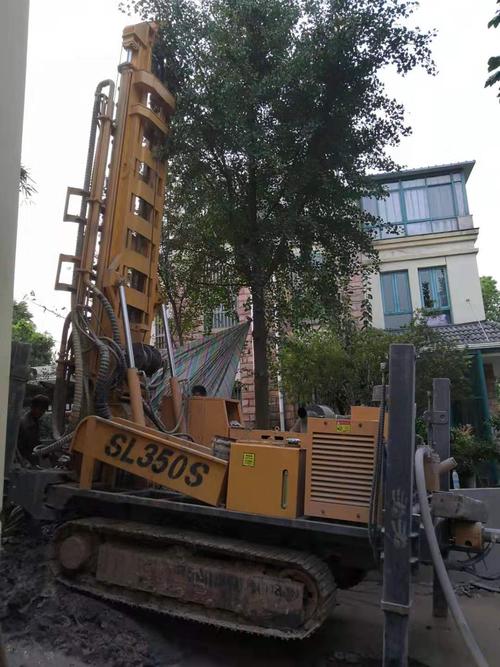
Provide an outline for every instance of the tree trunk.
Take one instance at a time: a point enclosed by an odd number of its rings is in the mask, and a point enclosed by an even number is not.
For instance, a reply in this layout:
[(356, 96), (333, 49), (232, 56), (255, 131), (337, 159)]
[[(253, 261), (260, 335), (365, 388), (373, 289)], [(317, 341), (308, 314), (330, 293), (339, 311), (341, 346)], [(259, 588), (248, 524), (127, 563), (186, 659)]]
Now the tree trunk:
[(252, 287), (253, 321), (253, 341), (254, 363), (255, 408), (256, 412), (256, 427), (264, 429), (269, 427), (269, 379), (267, 349), (267, 329), (265, 313), (265, 307), (264, 292), (263, 287)]

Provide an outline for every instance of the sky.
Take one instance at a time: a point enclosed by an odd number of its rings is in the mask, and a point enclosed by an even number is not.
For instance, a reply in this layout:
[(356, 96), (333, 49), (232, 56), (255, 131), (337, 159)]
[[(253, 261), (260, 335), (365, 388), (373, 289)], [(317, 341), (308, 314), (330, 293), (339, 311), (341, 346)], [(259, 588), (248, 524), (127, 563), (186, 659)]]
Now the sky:
[[(118, 0), (31, 0), (30, 9), (22, 162), (29, 169), (38, 190), (31, 202), (21, 202), (19, 214), (14, 297), (19, 300), (27, 296), (37, 327), (59, 339), (63, 320), (41, 306), (64, 315), (69, 307), (69, 293), (53, 291), (59, 253), (73, 254), (76, 224), (62, 221), (66, 187), (82, 187), (94, 90), (100, 79), (115, 78), (120, 58), (121, 34), (124, 26), (135, 21), (118, 11)], [(498, 201), (500, 150), (500, 105), (494, 90), (484, 88), (488, 58), (499, 53), (500, 31), (486, 28), (495, 10), (495, 0), (422, 0), (412, 19), (413, 25), (439, 31), (431, 49), (439, 72), (433, 77), (416, 70), (403, 78), (392, 73), (385, 76), (388, 92), (404, 104), (413, 134), (391, 153), (401, 166), (412, 168), (470, 160), (477, 160), (467, 185), (468, 199), (475, 226), (480, 228), (478, 261), (480, 275), (492, 275), (500, 282), (500, 232), (498, 222)]]

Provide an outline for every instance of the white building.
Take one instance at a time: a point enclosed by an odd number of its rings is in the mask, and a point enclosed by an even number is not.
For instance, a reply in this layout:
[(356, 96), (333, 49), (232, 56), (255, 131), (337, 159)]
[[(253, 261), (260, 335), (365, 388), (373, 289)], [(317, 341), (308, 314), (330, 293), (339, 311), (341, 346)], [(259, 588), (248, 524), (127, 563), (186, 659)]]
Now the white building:
[(476, 256), (478, 251), (475, 245), (479, 230), (473, 226), (466, 195), (466, 183), (474, 165), (474, 161), (380, 175), (375, 178), (383, 183), (389, 194), (385, 200), (364, 198), (362, 205), (364, 209), (382, 218), (389, 226), (380, 228), (375, 244), (380, 258), (380, 274), (373, 277), (371, 286), (372, 290), (373, 325), (378, 328), (396, 329), (408, 323), (416, 310), (428, 310), (432, 315), (428, 322), (432, 324), (458, 324), (484, 320), (485, 316), (478, 273)]
[(428, 312), (428, 323), (439, 328), (440, 333), (458, 346), (468, 349), (473, 359), (471, 375), (472, 398), (464, 404), (455, 406), (455, 418), (462, 423), (471, 423), (479, 434), (488, 435), (488, 420), (492, 412), (498, 412), (497, 390), (500, 374), (500, 323), (486, 321), (478, 270), (476, 241), (480, 230), (474, 226), (467, 199), (466, 184), (475, 163), (470, 161), (377, 175), (373, 178), (381, 183), (389, 195), (384, 199), (364, 198), (361, 207), (385, 221), (378, 230), (375, 245), (379, 255), (379, 272), (371, 277), (372, 311), (372, 326), (383, 329), (398, 329), (408, 324), (416, 311)]

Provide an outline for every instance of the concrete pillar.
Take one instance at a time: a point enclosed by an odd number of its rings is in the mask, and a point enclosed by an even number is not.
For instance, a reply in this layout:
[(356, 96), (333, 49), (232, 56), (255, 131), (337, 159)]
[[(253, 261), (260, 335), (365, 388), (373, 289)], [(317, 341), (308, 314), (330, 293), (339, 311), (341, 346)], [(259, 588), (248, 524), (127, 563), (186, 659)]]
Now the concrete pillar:
[[(28, 0), (5, 0), (2, 4), (0, 27), (0, 115), (0, 225), (1, 240), (0, 247), (0, 490), (3, 490), (5, 451), (5, 438), (8, 402), (14, 272), (17, 227), (22, 130), (23, 119), (29, 4)], [(0, 494), (0, 510), (2, 501), (2, 494)]]

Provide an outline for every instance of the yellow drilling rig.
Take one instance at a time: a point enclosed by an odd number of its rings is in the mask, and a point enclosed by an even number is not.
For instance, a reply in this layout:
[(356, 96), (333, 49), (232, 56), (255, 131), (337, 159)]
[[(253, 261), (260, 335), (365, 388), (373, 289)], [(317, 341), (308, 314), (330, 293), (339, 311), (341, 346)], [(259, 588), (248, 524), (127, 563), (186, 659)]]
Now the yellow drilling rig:
[[(160, 311), (157, 271), (167, 169), (157, 149), (165, 144), (176, 103), (152, 64), (156, 25), (144, 23), (125, 28), (122, 40), (127, 59), (119, 66), (120, 80), (116, 106), (113, 81), (102, 81), (96, 91), (84, 188), (68, 188), (64, 219), (78, 226), (75, 254), (60, 256), (55, 288), (71, 293), (71, 312), (65, 323), (57, 367), (53, 410), (55, 443), (37, 448), (43, 457), (69, 450), (69, 465), (35, 469), (13, 468), (9, 473), (9, 497), (38, 518), (62, 521), (55, 539), (58, 576), (65, 585), (112, 600), (218, 626), (281, 638), (305, 638), (321, 625), (334, 608), (336, 588), (354, 585), (384, 557), (384, 611), (397, 627), (409, 607), (409, 576), (418, 561), (419, 521), (413, 509), (414, 389), (415, 367), (412, 346), (392, 346), (387, 400), (384, 386), (379, 407), (353, 407), (350, 415), (311, 417), (303, 433), (243, 429), (239, 402), (223, 397), (183, 397), (173, 366), (169, 386), (156, 413), (148, 399), (148, 381), (162, 366), (162, 356), (149, 343), (154, 318)], [(451, 526), (442, 549), (462, 548), (481, 552), (491, 535), (484, 528), (484, 509), (443, 492), (433, 511)], [(450, 467), (426, 451), (426, 490), (439, 491), (439, 476)], [(64, 284), (62, 268), (72, 265), (72, 280)], [(69, 213), (75, 197), (81, 199), (79, 212)], [(444, 424), (449, 415), (430, 415)]]

